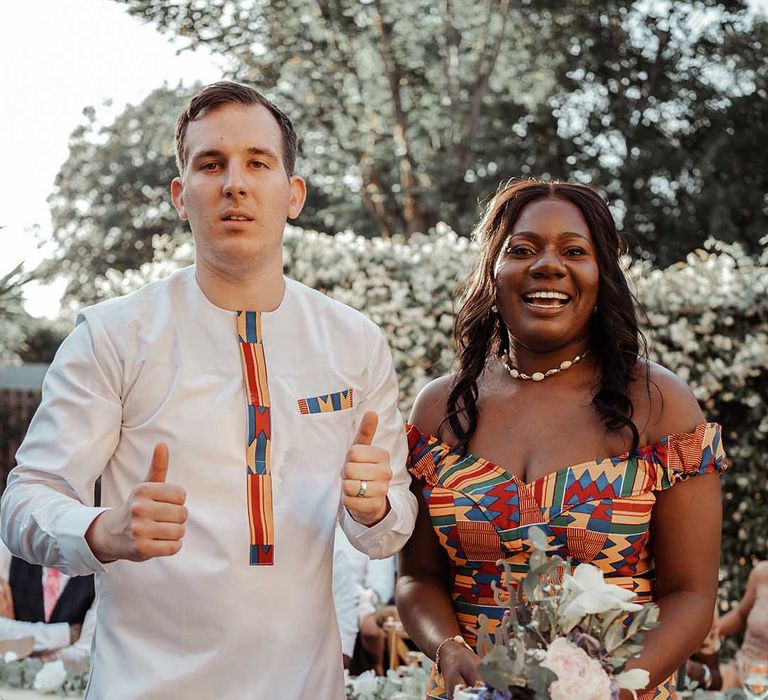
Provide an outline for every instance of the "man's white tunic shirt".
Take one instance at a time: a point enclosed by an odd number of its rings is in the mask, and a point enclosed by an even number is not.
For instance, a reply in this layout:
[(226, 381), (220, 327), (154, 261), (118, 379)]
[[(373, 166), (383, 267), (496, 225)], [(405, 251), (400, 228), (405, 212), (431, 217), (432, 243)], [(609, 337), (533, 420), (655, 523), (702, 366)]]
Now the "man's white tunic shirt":
[[(98, 612), (88, 700), (150, 700), (343, 699), (341, 647), (331, 594), (334, 529), (337, 517), (353, 545), (376, 559), (389, 556), (403, 545), (413, 529), (416, 507), (405, 466), (407, 449), (402, 420), (396, 406), (398, 390), (389, 350), (381, 331), (360, 313), (288, 278), (285, 294), (277, 310), (259, 314), (271, 405), (270, 453), (274, 527), (274, 565), (249, 566), (250, 541), (245, 459), (248, 430), (242, 361), (238, 343), (236, 313), (218, 308), (202, 294), (192, 266), (132, 294), (81, 311), (75, 330), (63, 343), (45, 379), (42, 402), (19, 452), (2, 501), (2, 536), (14, 554), (72, 575), (96, 573)], [(167, 481), (186, 488), (189, 515), (182, 550), (176, 555), (138, 563), (123, 561), (102, 565), (93, 556), (83, 536), (101, 509), (93, 507), (94, 482), (101, 475), (102, 508), (121, 505), (149, 470), (153, 448), (159, 441), (169, 444), (170, 464)], [(379, 425), (374, 444), (389, 450), (394, 473), (389, 492), (391, 510), (382, 522), (368, 529), (353, 521), (341, 504), (341, 475), (346, 452), (365, 410), (378, 412)], [(327, 397), (352, 389), (352, 408), (346, 408)]]

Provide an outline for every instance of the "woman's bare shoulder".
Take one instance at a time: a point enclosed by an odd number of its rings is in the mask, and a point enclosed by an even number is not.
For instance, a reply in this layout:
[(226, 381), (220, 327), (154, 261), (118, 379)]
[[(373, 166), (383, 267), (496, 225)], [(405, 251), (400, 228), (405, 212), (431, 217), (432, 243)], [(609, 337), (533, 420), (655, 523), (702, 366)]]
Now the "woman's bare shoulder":
[(646, 360), (639, 360), (637, 364), (635, 374), (630, 387), (630, 393), (638, 418), (643, 417), (643, 425), (639, 425), (649, 444), (671, 434), (689, 432), (706, 420), (690, 387), (679, 375), (657, 363)]
[(448, 374), (440, 377), (430, 382), (421, 390), (416, 399), (409, 418), (409, 423), (415, 425), (421, 432), (436, 436), (439, 436), (440, 427), (446, 415), (446, 408), (449, 395), (454, 383), (456, 374)]

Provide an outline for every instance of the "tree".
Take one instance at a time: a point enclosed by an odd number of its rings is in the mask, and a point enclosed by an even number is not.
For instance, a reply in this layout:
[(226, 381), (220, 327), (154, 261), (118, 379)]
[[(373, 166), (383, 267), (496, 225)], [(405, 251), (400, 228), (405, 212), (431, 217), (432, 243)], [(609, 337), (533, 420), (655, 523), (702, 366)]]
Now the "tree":
[[(379, 233), (422, 230), (442, 219), (459, 231), (469, 231), (476, 217), (476, 202), (491, 193), (501, 177), (542, 173), (591, 181), (607, 191), (624, 213), (625, 228), (637, 244), (667, 259), (677, 257), (715, 231), (693, 213), (701, 190), (712, 188), (696, 174), (691, 186), (691, 163), (701, 156), (701, 142), (709, 143), (733, 100), (743, 101), (742, 114), (764, 103), (768, 58), (764, 48), (765, 20), (747, 20), (747, 3), (731, 0), (691, 0), (674, 3), (578, 0), (570, 3), (493, 0), (472, 3), (378, 0), (272, 0), (165, 3), (161, 0), (120, 0), (132, 13), (168, 32), (230, 58), (234, 75), (267, 87), (304, 128), (308, 171), (322, 202), (320, 228), (335, 231), (362, 202)], [(745, 199), (719, 194), (720, 215), (737, 231)], [(763, 230), (744, 239), (754, 249), (767, 226), (765, 211), (755, 224)], [(746, 170), (763, 171), (762, 160), (744, 152)], [(753, 194), (765, 192), (765, 176), (751, 180)], [(667, 233), (670, 222), (683, 240), (670, 242)], [(765, 136), (765, 122), (751, 124)]]
[(26, 331), (33, 321), (32, 317), (23, 309), (23, 286), (34, 278), (34, 273), (23, 273), (23, 262), (0, 279), (0, 365), (11, 364), (19, 361), (18, 352), (22, 346)]
[(184, 104), (188, 91), (165, 86), (155, 90), (139, 105), (129, 105), (111, 125), (97, 124), (95, 108), (84, 109), (85, 122), (75, 130), (70, 138), (70, 154), (57, 176), (54, 190), (48, 200), (51, 208), (53, 237), (58, 246), (53, 258), (43, 265), (42, 271), (47, 277), (61, 276), (68, 280), (65, 296), (83, 302), (95, 301), (99, 296), (97, 281), (111, 269), (121, 272), (137, 268), (155, 257), (153, 242), (158, 234), (171, 234), (177, 239), (188, 235), (170, 201), (170, 182), (177, 173), (174, 158), (173, 127), (175, 116)]
[[(634, 249), (666, 265), (711, 236), (740, 242), (752, 251), (767, 229), (765, 157), (768, 124), (764, 118), (768, 70), (766, 21), (748, 21), (744, 2), (729, 0), (686, 0), (674, 3), (613, 1), (607, 3), (489, 0), (473, 3), (378, 0), (220, 0), (214, 3), (119, 0), (134, 14), (194, 47), (203, 46), (227, 59), (231, 76), (257, 85), (293, 117), (303, 144), (298, 170), (308, 178), (310, 196), (298, 225), (330, 232), (348, 229), (367, 236), (414, 232), (443, 221), (467, 235), (478, 218), (478, 206), (508, 177), (566, 178), (592, 183), (607, 195)], [(155, 233), (185, 236), (167, 197), (167, 184), (175, 173), (171, 139), (174, 115), (191, 90), (179, 87), (156, 90), (140, 105), (129, 107), (112, 126), (98, 127), (90, 110), (87, 123), (73, 134), (71, 156), (62, 169), (51, 202), (59, 250), (49, 271), (70, 278), (68, 293), (87, 300), (99, 296), (94, 282), (111, 268), (121, 271), (152, 259)]]

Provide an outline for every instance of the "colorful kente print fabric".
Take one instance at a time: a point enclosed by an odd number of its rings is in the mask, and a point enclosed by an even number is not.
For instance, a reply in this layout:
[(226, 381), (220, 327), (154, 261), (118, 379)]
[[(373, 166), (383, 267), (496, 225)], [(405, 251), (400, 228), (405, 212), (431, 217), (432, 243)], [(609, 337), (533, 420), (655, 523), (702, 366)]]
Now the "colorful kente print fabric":
[[(655, 569), (649, 542), (649, 525), (657, 493), (698, 474), (724, 471), (727, 466), (717, 423), (701, 424), (691, 433), (669, 435), (656, 443), (621, 455), (563, 468), (527, 484), (495, 464), (470, 454), (464, 455), (438, 439), (409, 426), (409, 471), (420, 481), (433, 526), (442, 547), (447, 551), (451, 566), (451, 596), (463, 637), (474, 647), (479, 614), (484, 614), (494, 623), (498, 623), (505, 609), (495, 605), (492, 584), (499, 580), (500, 570), (495, 561), (505, 559), (521, 579), (527, 569), (530, 549), (526, 534), (532, 524), (546, 531), (552, 550), (574, 566), (586, 561), (602, 569), (606, 581), (636, 592), (641, 603), (654, 598)], [(640, 696), (641, 700), (674, 698), (672, 678)], [(445, 698), (440, 675), (434, 675), (429, 697)]]
[(270, 456), (271, 426), (270, 403), (267, 370), (261, 331), (261, 316), (260, 312), (240, 311), (237, 316), (238, 332), (247, 401), (247, 423), (248, 433), (246, 451), (247, 502), (250, 533), (250, 553), (249, 560), (251, 565), (274, 565), (274, 526)]
[(298, 403), (299, 412), (304, 415), (338, 411), (353, 408), (353, 389), (349, 389), (320, 396), (300, 399)]

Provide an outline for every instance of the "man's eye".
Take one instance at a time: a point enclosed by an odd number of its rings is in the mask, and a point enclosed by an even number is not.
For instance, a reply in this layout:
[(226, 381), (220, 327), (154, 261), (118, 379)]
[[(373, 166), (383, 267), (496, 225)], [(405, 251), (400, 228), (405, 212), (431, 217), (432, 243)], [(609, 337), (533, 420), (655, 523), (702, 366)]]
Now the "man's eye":
[(255, 161), (251, 161), (252, 168), (253, 167), (259, 169), (267, 167), (265, 163), (261, 161), (253, 160)]
[(211, 171), (217, 169), (218, 167), (218, 163), (214, 162), (209, 162), (201, 165), (200, 168), (202, 170), (207, 170)]

